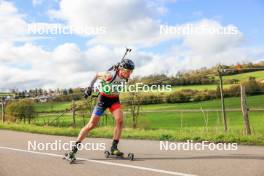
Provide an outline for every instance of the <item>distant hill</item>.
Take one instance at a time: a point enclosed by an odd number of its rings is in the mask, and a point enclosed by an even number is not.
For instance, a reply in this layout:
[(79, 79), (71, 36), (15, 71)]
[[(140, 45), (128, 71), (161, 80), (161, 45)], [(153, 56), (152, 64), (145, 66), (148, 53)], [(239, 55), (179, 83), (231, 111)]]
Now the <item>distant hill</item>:
[(257, 81), (261, 81), (264, 80), (264, 71), (256, 71), (254, 72), (243, 73), (239, 74), (233, 75), (224, 76), (224, 79), (236, 79), (240, 81), (244, 81), (251, 77), (255, 77)]

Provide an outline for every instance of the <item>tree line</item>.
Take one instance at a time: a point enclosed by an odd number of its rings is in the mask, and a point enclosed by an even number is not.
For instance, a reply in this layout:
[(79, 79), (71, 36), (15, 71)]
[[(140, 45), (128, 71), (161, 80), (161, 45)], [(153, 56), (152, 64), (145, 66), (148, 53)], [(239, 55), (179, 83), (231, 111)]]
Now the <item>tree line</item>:
[[(195, 85), (200, 85), (217, 84), (219, 80), (218, 79), (218, 66), (213, 66), (215, 67), (208, 68), (204, 67), (200, 69), (194, 70), (189, 70), (178, 72), (174, 75), (167, 76), (169, 75), (165, 74), (155, 74), (147, 76), (141, 77), (136, 77), (131, 81), (131, 85), (137, 82), (141, 82), (148, 85), (170, 85), (174, 86)], [(257, 63), (243, 63), (232, 65), (222, 65), (222, 74), (223, 76), (239, 74), (243, 73), (259, 71), (260, 69), (258, 68), (263, 68), (264, 71), (264, 61)], [(224, 80), (224, 83), (228, 84), (232, 84), (237, 83), (240, 81), (238, 80), (233, 79), (229, 80)]]

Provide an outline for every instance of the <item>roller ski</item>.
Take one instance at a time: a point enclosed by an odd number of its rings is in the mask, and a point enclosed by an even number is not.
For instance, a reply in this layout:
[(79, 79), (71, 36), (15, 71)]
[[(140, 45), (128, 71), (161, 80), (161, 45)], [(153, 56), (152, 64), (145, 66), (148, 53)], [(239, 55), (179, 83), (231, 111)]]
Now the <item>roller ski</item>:
[(126, 158), (126, 156), (125, 156), (123, 152), (121, 152), (117, 149), (111, 149), (111, 151), (106, 151), (104, 152), (105, 158), (109, 158), (122, 159), (127, 159), (131, 161), (135, 160), (134, 159), (134, 154), (132, 153), (128, 153)]
[(76, 161), (75, 153), (72, 151), (65, 153), (64, 157), (62, 158), (64, 159), (68, 161), (69, 161), (70, 164), (74, 163), (74, 161)]
[(82, 143), (80, 142), (76, 142), (74, 146), (73, 146), (71, 151), (65, 153), (64, 157), (62, 158), (64, 159), (68, 161), (69, 161), (70, 165), (71, 164), (75, 161), (76, 161), (76, 157), (75, 156), (78, 150), (78, 146)]

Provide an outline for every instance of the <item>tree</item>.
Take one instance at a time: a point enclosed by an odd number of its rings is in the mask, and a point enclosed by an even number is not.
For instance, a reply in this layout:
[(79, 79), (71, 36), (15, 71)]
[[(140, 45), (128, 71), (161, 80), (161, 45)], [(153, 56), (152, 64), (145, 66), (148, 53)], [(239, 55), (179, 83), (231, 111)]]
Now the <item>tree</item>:
[(68, 93), (66, 89), (63, 90), (63, 95), (68, 95)]
[(68, 94), (73, 94), (73, 89), (71, 87), (68, 91)]
[(15, 117), (16, 120), (23, 121), (25, 124), (26, 120), (27, 120), (30, 125), (31, 120), (36, 116), (36, 112), (34, 107), (33, 105), (33, 101), (29, 100), (20, 100), (18, 101), (13, 101), (7, 104), (6, 111), (7, 115), (12, 116), (10, 117)]
[(131, 112), (132, 120), (132, 126), (134, 129), (137, 128), (138, 124), (138, 121), (140, 113), (140, 108), (142, 104), (142, 97), (139, 92), (129, 92), (128, 94), (128, 98), (129, 102), (127, 107), (128, 107), (129, 111)]
[(248, 81), (242, 82), (242, 83), (245, 87), (246, 93), (248, 93), (250, 95), (258, 94), (261, 90), (261, 86), (260, 83), (258, 83), (254, 77), (250, 77)]

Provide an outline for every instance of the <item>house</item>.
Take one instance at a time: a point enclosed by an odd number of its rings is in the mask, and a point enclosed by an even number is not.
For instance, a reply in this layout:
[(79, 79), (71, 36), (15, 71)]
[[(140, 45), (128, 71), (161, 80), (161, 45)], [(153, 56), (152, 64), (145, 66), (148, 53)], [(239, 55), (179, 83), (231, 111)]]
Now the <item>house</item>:
[(52, 98), (53, 97), (47, 96), (39, 96), (41, 97), (37, 97), (38, 101), (42, 103), (44, 103), (48, 101), (48, 100)]

